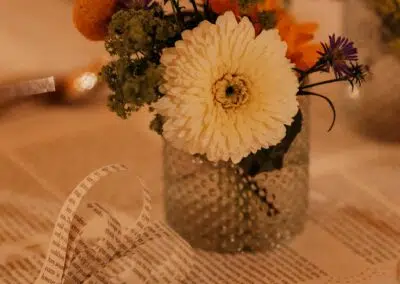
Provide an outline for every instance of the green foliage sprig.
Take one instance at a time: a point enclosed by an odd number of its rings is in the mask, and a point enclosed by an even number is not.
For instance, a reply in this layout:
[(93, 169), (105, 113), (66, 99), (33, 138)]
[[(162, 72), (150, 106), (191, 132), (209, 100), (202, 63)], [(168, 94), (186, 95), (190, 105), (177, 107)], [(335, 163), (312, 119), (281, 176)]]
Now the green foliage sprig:
[(259, 20), (259, 22), (263, 28), (264, 29), (266, 30), (274, 28), (276, 25), (277, 18), (276, 17), (276, 13), (272, 11), (263, 11), (258, 14)]
[(154, 5), (148, 9), (137, 9), (121, 10), (114, 14), (110, 23), (108, 36), (105, 41), (105, 45), (106, 49), (115, 59), (103, 67), (101, 76), (113, 92), (109, 97), (108, 107), (119, 116), (125, 119), (129, 117), (132, 112), (137, 111), (145, 105), (150, 105), (159, 99), (162, 95), (158, 90), (162, 77), (162, 68), (159, 62), (162, 50), (167, 47), (173, 46), (176, 41), (180, 38), (180, 31), (178, 26), (173, 17), (165, 15), (162, 9), (159, 5)]
[[(174, 14), (166, 15), (162, 7), (156, 3), (145, 9), (139, 7), (121, 10), (114, 14), (109, 25), (107, 37), (105, 41), (105, 47), (107, 51), (115, 59), (103, 67), (101, 74), (102, 79), (107, 83), (112, 92), (108, 101), (109, 109), (125, 120), (134, 112), (157, 101), (163, 95), (157, 90), (162, 81), (162, 68), (159, 61), (163, 49), (174, 46), (176, 41), (181, 39), (181, 31), (196, 27), (208, 14), (211, 19), (217, 17), (207, 9), (201, 12), (196, 9), (192, 12), (182, 11), (178, 0), (171, 0), (172, 5), (176, 8)], [(160, 125), (160, 117), (155, 117), (156, 121), (152, 125)]]

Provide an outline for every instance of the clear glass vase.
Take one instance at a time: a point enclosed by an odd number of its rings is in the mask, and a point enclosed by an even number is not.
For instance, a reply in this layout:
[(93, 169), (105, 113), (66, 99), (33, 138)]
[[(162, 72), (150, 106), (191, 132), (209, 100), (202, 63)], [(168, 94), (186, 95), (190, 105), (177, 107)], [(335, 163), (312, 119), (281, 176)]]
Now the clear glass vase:
[(194, 247), (206, 250), (221, 252), (262, 251), (272, 248), (302, 231), (308, 205), (309, 177), (308, 173), (309, 163), (309, 140), (308, 105), (305, 100), (301, 105), (304, 119), (302, 130), (293, 143), (284, 160), (284, 167), (280, 170), (259, 174), (253, 177), (243, 174), (242, 170), (236, 165), (224, 162), (214, 163), (196, 158), (174, 148), (168, 143), (164, 143), (164, 198), (167, 223)]
[[(371, 75), (361, 88), (349, 89), (342, 108), (346, 111), (348, 124), (357, 132), (372, 139), (389, 142), (400, 142), (400, 131), (397, 130), (400, 123), (400, 82), (397, 77), (400, 72), (400, 20), (398, 27), (398, 35), (392, 32), (393, 29), (392, 24), (386, 22), (390, 14), (385, 16), (377, 12), (377, 7), (382, 7), (393, 4), (393, 0), (345, 0), (343, 8), (344, 34), (353, 41), (358, 49), (359, 57), (362, 64), (366, 64), (370, 65)], [(397, 15), (400, 16), (400, 10)]]

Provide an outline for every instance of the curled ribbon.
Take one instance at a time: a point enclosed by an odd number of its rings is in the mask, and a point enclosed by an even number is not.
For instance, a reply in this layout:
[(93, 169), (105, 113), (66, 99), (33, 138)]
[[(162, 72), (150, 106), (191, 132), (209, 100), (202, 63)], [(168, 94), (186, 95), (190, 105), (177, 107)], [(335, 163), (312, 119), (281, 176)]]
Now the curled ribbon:
[(138, 218), (131, 227), (123, 228), (120, 221), (98, 203), (87, 204), (87, 208), (97, 217), (94, 221), (86, 223), (84, 218), (75, 214), (84, 197), (90, 190), (94, 184), (104, 177), (117, 172), (128, 170), (124, 165), (114, 164), (98, 169), (86, 177), (70, 194), (63, 205), (58, 216), (50, 241), (45, 261), (35, 284), (63, 284), (82, 283), (86, 284), (103, 283), (182, 283), (190, 272), (190, 264), (193, 259), (191, 247), (172, 230), (166, 225), (160, 221), (150, 222), (151, 198), (148, 189), (141, 180), (144, 205)]

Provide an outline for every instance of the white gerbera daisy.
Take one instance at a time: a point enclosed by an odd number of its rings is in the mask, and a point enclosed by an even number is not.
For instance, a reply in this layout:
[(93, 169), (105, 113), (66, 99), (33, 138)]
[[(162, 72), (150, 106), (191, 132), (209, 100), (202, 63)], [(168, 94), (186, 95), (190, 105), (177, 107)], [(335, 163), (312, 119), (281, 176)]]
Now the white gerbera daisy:
[(182, 36), (183, 40), (177, 41), (174, 48), (165, 49), (161, 57), (161, 63), (165, 68), (164, 81), (159, 90), (165, 95), (155, 104), (155, 110), (166, 118), (163, 128), (163, 136), (175, 147), (193, 154), (205, 154), (210, 161), (229, 160), (236, 163), (252, 152), (278, 144), (284, 137), (286, 133), (285, 125), (290, 125), (298, 109), (296, 94), (298, 90), (298, 79), (292, 70), (293, 66), (285, 56), (287, 47), (275, 29), (263, 31), (256, 37), (252, 23), (245, 17), (238, 23), (232, 12), (227, 12), (218, 18), (216, 24), (205, 21), (191, 31), (183, 31)]

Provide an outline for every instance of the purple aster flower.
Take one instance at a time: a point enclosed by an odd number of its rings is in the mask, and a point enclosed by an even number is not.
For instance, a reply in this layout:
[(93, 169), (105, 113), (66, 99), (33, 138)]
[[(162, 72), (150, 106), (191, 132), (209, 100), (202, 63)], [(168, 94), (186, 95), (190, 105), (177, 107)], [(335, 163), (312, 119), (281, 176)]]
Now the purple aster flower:
[(356, 63), (350, 63), (350, 70), (351, 74), (349, 77), (349, 82), (353, 88), (354, 84), (355, 83), (357, 83), (360, 87), (363, 81), (364, 82), (365, 81), (367, 76), (371, 74), (370, 69), (368, 65), (363, 65)]
[(337, 39), (334, 34), (331, 36), (329, 36), (329, 43), (321, 43), (323, 51), (318, 51), (318, 53), (321, 57), (320, 58), (320, 62), (326, 65), (325, 71), (329, 71), (331, 67), (334, 71), (336, 78), (340, 78), (344, 76), (352, 76), (351, 69), (347, 62), (358, 61), (357, 48), (354, 47), (354, 43), (348, 39), (344, 37), (339, 36)]

